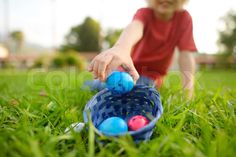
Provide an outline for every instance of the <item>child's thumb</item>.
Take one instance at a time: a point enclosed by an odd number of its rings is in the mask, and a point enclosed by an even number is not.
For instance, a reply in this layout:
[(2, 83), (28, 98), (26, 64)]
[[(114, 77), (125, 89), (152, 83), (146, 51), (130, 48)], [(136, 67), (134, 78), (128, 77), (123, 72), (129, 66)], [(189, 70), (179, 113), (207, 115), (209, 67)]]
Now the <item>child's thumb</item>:
[(136, 69), (133, 64), (134, 63), (132, 63), (123, 65), (122, 66), (132, 77), (135, 83), (137, 83), (135, 82), (139, 79), (139, 75)]

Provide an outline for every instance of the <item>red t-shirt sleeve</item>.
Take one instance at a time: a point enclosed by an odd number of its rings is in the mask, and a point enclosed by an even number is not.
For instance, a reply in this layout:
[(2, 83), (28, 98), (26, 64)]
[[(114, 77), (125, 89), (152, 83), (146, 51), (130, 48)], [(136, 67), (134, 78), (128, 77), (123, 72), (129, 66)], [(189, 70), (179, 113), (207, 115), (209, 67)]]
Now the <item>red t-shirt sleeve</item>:
[(151, 16), (152, 10), (148, 8), (140, 8), (142, 9), (138, 9), (133, 17), (133, 20), (137, 20), (141, 21), (145, 26)]
[(193, 35), (193, 27), (191, 15), (185, 10), (182, 15), (183, 16), (182, 19), (181, 32), (182, 32), (179, 39), (177, 46), (179, 48), (180, 52), (188, 51), (192, 52), (196, 52), (197, 50), (194, 40)]

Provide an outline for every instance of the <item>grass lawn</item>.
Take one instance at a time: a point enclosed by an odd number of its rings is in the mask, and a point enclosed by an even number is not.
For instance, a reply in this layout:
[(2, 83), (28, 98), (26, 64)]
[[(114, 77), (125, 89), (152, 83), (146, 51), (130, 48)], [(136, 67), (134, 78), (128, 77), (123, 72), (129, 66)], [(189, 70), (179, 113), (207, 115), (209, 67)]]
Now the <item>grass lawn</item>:
[(226, 156), (231, 157), (235, 156), (236, 150), (236, 71), (214, 71), (198, 72), (196, 76), (196, 81), (195, 96), (193, 100), (188, 101), (182, 98), (180, 80), (178, 74), (173, 72), (168, 75), (160, 92), (164, 109), (164, 113), (158, 122), (151, 140), (149, 142), (136, 145), (131, 138), (127, 137), (117, 139), (113, 139), (105, 145), (94, 142), (94, 133), (91, 131), (85, 131), (80, 134), (66, 135), (64, 129), (74, 122), (82, 121), (82, 111), (84, 106), (95, 93), (81, 90), (82, 80), (92, 77), (84, 72), (79, 74), (73, 70), (65, 72), (61, 71), (55, 71), (47, 72), (36, 70), (22, 72), (6, 70), (0, 72), (0, 156), (35, 156), (39, 157), (44, 156), (66, 156), (70, 157), (77, 156), (143, 156), (147, 157), (152, 156), (197, 156), (202, 157), (209, 156), (213, 157), (217, 156), (222, 157)]

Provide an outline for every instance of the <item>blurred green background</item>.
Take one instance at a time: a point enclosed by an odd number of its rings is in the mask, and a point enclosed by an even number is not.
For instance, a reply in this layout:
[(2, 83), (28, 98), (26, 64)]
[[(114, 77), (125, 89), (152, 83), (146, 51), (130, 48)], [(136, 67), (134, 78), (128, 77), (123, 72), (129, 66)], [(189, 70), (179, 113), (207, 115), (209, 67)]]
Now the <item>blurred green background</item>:
[(87, 66), (94, 56), (113, 45), (126, 25), (132, 20), (132, 16), (138, 8), (147, 6), (145, 1), (129, 0), (122, 0), (118, 1), (112, 0), (90, 0), (86, 1), (76, 0), (26, 0), (22, 1), (12, 0), (0, 0), (0, 116), (0, 156), (53, 156), (132, 156), (193, 156), (206, 157), (225, 156), (229, 157), (235, 156), (236, 150), (236, 108), (236, 14), (235, 10), (236, 6), (235, 0), (203, 1), (189, 1), (186, 6), (193, 18), (195, 39), (199, 52), (194, 57), (197, 65), (194, 98), (186, 101), (183, 96), (180, 75), (176, 61), (178, 52), (174, 58), (174, 62), (167, 77), (164, 81), (164, 85), (159, 89), (164, 109), (164, 113), (158, 122), (152, 138), (149, 142), (136, 145), (130, 137), (115, 139), (105, 139), (95, 136), (100, 140), (109, 140), (109, 144), (103, 145), (95, 141), (93, 130), (85, 131), (80, 134), (65, 135), (64, 129), (74, 122), (83, 121), (82, 114), (84, 106), (96, 92), (82, 90), (83, 81), (92, 80), (92, 75), (85, 70)]

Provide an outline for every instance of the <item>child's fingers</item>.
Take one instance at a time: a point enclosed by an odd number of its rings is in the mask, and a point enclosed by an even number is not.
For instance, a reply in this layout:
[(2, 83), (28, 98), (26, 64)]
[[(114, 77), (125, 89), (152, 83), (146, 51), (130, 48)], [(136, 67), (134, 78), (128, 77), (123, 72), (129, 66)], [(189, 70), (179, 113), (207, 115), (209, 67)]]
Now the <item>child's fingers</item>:
[(121, 65), (119, 61), (118, 61), (113, 58), (108, 66), (107, 65), (106, 72), (106, 77), (109, 76), (112, 71), (115, 70)]
[(93, 72), (93, 78), (96, 79), (98, 78), (96, 74)]
[(99, 60), (98, 71), (98, 76), (101, 81), (104, 81), (105, 79), (105, 72), (107, 67), (110, 63), (113, 57), (111, 55), (107, 55), (105, 56), (101, 59)]
[(114, 69), (110, 69), (112, 68), (108, 65), (106, 69), (105, 75), (105, 79), (108, 77), (113, 70)]
[(131, 75), (134, 80), (135, 84), (139, 77), (139, 75), (133, 64), (134, 63), (129, 63), (131, 64), (126, 64), (124, 65), (126, 70), (127, 70), (127, 72)]
[(97, 60), (99, 56), (100, 55), (97, 56), (94, 58), (93, 59), (89, 65), (87, 69), (88, 69), (88, 71), (92, 72), (94, 68), (95, 61), (97, 61)]
[(121, 65), (121, 61), (116, 59), (112, 59), (111, 63), (110, 61), (109, 67), (111, 70), (115, 70), (116, 69)]
[(87, 69), (87, 70), (91, 72), (93, 69), (94, 64), (94, 60), (92, 60)]
[(95, 76), (98, 77), (98, 68), (99, 64), (98, 60), (95, 60), (94, 63), (93, 68), (92, 72), (93, 70), (94, 78)]

